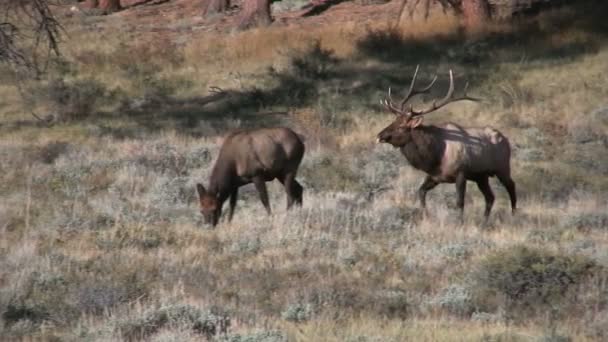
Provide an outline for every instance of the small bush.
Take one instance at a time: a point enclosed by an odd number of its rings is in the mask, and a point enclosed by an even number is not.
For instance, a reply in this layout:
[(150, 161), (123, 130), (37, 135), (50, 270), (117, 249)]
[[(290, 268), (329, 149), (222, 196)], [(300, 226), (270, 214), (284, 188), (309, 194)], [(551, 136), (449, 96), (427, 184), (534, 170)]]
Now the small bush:
[(220, 342), (287, 342), (288, 340), (286, 336), (282, 332), (278, 331), (264, 331), (262, 332), (256, 332), (248, 334), (239, 334), (229, 335), (221, 338), (216, 341)]
[(362, 53), (371, 55), (375, 55), (379, 53), (382, 55), (391, 53), (396, 47), (401, 48), (405, 43), (405, 36), (396, 28), (389, 29), (379, 29), (369, 30), (366, 36), (361, 39), (357, 42), (357, 46)]
[(359, 179), (354, 171), (349, 167), (349, 163), (336, 156), (323, 154), (308, 157), (306, 162), (301, 169), (300, 173), (302, 178), (306, 184), (306, 188), (310, 188), (318, 191), (322, 190), (355, 190), (360, 186)]
[(505, 316), (503, 311), (500, 311), (496, 313), (478, 312), (474, 312), (471, 316), (471, 320), (474, 321), (485, 323), (489, 323), (494, 324), (505, 321)]
[(442, 291), (437, 297), (433, 299), (432, 304), (444, 309), (453, 314), (460, 315), (469, 315), (473, 310), (472, 295), (469, 289), (461, 285), (452, 284)]
[(281, 314), (282, 318), (288, 321), (297, 323), (302, 322), (308, 321), (312, 317), (313, 313), (313, 308), (311, 304), (295, 304), (287, 307), (287, 309)]
[(608, 340), (608, 312), (602, 312), (598, 316), (591, 319), (586, 319), (585, 322), (586, 327), (585, 334), (590, 338), (596, 339), (597, 341), (604, 340), (604, 341)]
[(294, 72), (295, 76), (312, 79), (327, 79), (330, 75), (331, 67), (336, 64), (338, 60), (335, 58), (332, 50), (326, 49), (321, 46), (320, 41), (316, 40), (305, 54), (298, 54), (291, 57), (290, 64), (291, 70)]
[(542, 336), (537, 340), (540, 342), (570, 342), (573, 340), (569, 336), (563, 335), (558, 334), (554, 332)]
[(503, 333), (491, 334), (487, 334), (489, 333), (484, 334), (481, 338), (481, 342), (530, 342), (531, 340), (528, 335), (522, 335), (512, 332), (501, 332)]
[(225, 314), (201, 309), (188, 305), (177, 304), (175, 305), (165, 306), (145, 312), (142, 316), (131, 318), (117, 324), (117, 328), (123, 337), (128, 340), (145, 339), (165, 327), (181, 325), (188, 326), (195, 332), (210, 338), (220, 333), (226, 333), (231, 321)]
[(527, 241), (538, 243), (556, 242), (560, 240), (564, 231), (563, 229), (536, 229), (528, 232), (527, 237)]
[(398, 290), (381, 290), (375, 293), (369, 298), (370, 302), (369, 304), (374, 311), (381, 316), (394, 317), (405, 319), (410, 308), (410, 300), (405, 292), (397, 289)]
[(47, 144), (38, 148), (38, 157), (43, 163), (47, 164), (51, 164), (61, 155), (65, 153), (68, 149), (70, 145), (69, 143), (60, 141), (55, 141)]
[(506, 297), (508, 307), (545, 307), (560, 304), (571, 287), (580, 283), (590, 274), (596, 266), (593, 261), (585, 257), (579, 256), (559, 255), (540, 249), (533, 249), (522, 246), (516, 246), (492, 254), (483, 260), (473, 276), (476, 288), (477, 303), (482, 307), (487, 305), (495, 295)]
[(385, 209), (377, 211), (376, 218), (378, 220), (375, 226), (378, 229), (389, 232), (394, 231), (404, 231), (412, 222), (415, 218), (417, 210), (413, 208), (407, 207), (390, 207)]
[(124, 302), (128, 297), (127, 289), (123, 287), (113, 286), (102, 284), (91, 284), (82, 286), (81, 287), (78, 292), (77, 297), (78, 306), (81, 311), (92, 314), (102, 314), (106, 310), (111, 308), (120, 303)]
[(48, 98), (52, 108), (60, 121), (67, 121), (81, 119), (85, 118), (92, 114), (100, 100), (105, 98), (107, 91), (104, 85), (97, 81), (91, 78), (73, 80), (67, 81), (61, 78), (49, 80), (47, 91)]
[(573, 215), (568, 216), (565, 220), (562, 221), (561, 226), (564, 228), (587, 229), (606, 229), (608, 226), (608, 213), (595, 212), (593, 213), (584, 213)]
[(9, 326), (17, 323), (26, 320), (35, 326), (39, 325), (46, 321), (54, 322), (58, 323), (63, 322), (69, 322), (77, 317), (77, 307), (71, 297), (70, 290), (70, 284), (66, 278), (61, 274), (54, 274), (37, 272), (33, 272), (29, 276), (27, 280), (11, 300), (6, 310), (1, 314), (4, 321)]
[(262, 247), (262, 243), (259, 237), (252, 238), (250, 237), (241, 237), (234, 242), (230, 247), (230, 251), (236, 253), (244, 255), (254, 255), (258, 253)]
[(25, 326), (34, 326), (38, 324), (47, 319), (48, 319), (49, 315), (44, 308), (37, 307), (31, 306), (21, 303), (22, 304), (9, 304), (6, 309), (2, 314), (2, 318), (6, 325), (6, 326), (10, 327), (19, 323), (21, 323)]
[(466, 243), (451, 243), (440, 247), (440, 252), (446, 259), (456, 261), (461, 261), (468, 258), (471, 254), (472, 246)]

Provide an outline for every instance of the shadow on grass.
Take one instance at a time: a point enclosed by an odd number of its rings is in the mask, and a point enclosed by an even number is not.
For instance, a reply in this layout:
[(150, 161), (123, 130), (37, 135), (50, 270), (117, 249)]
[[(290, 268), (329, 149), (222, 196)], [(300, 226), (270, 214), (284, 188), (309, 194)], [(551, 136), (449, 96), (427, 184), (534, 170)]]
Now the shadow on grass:
[[(602, 15), (608, 11), (608, 4), (586, 2), (582, 5), (561, 9), (503, 32), (490, 34), (474, 39), (457, 32), (450, 35), (425, 39), (408, 38), (395, 29), (371, 31), (356, 42), (357, 54), (347, 59), (339, 59), (317, 42), (312, 44), (308, 50), (293, 53), (289, 56), (290, 66), (281, 70), (270, 69), (259, 78), (264, 87), (238, 90), (226, 89), (222, 97), (215, 94), (185, 99), (177, 99), (170, 94), (166, 96), (150, 96), (153, 100), (141, 105), (131, 99), (110, 117), (127, 123), (134, 130), (150, 132), (172, 129), (187, 135), (200, 136), (208, 133), (204, 126), (210, 126), (214, 132), (222, 132), (235, 127), (257, 127), (290, 124), (289, 112), (295, 109), (312, 107), (319, 115), (320, 125), (326, 127), (347, 128), (353, 112), (379, 112), (383, 110), (377, 101), (385, 95), (389, 86), (399, 93), (408, 86), (416, 65), (421, 64), (420, 85), (430, 81), (430, 73), (442, 66), (438, 82), (427, 99), (442, 96), (448, 87), (446, 67), (456, 69), (456, 88), (461, 90), (467, 80), (471, 83), (470, 95), (478, 95), (488, 88), (490, 78), (496, 79), (497, 66), (507, 63), (516, 63), (522, 68), (534, 68), (540, 64), (568, 63), (577, 58), (598, 52), (608, 39), (608, 26)], [(123, 127), (103, 129), (102, 134), (117, 137), (128, 137), (136, 134)], [(139, 86), (146, 86), (154, 70), (133, 71), (129, 63), (123, 68), (143, 80)], [(167, 82), (157, 79), (158, 87), (163, 92)], [(104, 124), (104, 114), (92, 124)]]
[(581, 5), (567, 7), (535, 17), (516, 20), (508, 27), (505, 25), (501, 32), (489, 33), (477, 38), (470, 38), (462, 31), (444, 35), (422, 39), (408, 38), (397, 29), (379, 30), (371, 30), (367, 36), (358, 41), (357, 47), (361, 56), (390, 63), (411, 64), (434, 64), (445, 62), (462, 65), (464, 67), (479, 67), (490, 66), (500, 63), (521, 62), (523, 58), (527, 62), (566, 62), (586, 54), (595, 53), (604, 45), (608, 34), (608, 25), (604, 15), (608, 10), (608, 3), (585, 2)]

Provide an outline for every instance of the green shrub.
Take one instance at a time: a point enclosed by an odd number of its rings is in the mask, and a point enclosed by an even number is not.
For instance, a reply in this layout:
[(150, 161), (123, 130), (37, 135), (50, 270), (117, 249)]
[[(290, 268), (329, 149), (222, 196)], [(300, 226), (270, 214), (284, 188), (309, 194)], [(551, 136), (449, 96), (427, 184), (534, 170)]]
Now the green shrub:
[(523, 246), (515, 246), (494, 253), (482, 260), (473, 276), (476, 288), (477, 302), (481, 307), (488, 306), (498, 295), (505, 299), (507, 308), (518, 307), (534, 307), (545, 308), (560, 304), (572, 286), (582, 283), (585, 278), (592, 273), (596, 265), (592, 260), (581, 256), (561, 255), (540, 249), (534, 249)]

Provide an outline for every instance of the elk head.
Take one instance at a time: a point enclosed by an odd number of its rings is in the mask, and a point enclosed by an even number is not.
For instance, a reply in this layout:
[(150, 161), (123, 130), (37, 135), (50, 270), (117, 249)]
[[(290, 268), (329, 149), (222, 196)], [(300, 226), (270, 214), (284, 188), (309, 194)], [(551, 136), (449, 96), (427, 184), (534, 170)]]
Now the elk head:
[(429, 85), (421, 89), (415, 89), (415, 84), (419, 68), (419, 66), (417, 66), (408, 91), (405, 97), (396, 105), (391, 96), (391, 87), (388, 91), (388, 95), (385, 99), (381, 100), (381, 104), (389, 111), (397, 116), (394, 122), (381, 131), (377, 136), (377, 143), (388, 143), (396, 147), (401, 147), (407, 144), (411, 139), (411, 131), (419, 127), (423, 119), (423, 115), (433, 112), (449, 103), (462, 100), (480, 101), (465, 94), (469, 84), (465, 85), (464, 96), (457, 98), (453, 98), (454, 88), (453, 74), (451, 69), (449, 72), (450, 85), (446, 96), (442, 99), (433, 101), (432, 106), (427, 109), (418, 111), (414, 109), (412, 105), (406, 106), (408, 101), (417, 95), (428, 93), (437, 80), (437, 75), (433, 78)]
[(216, 226), (221, 216), (222, 204), (217, 195), (210, 192), (205, 189), (203, 185), (197, 183), (196, 186), (199, 197), (200, 205), (201, 208), (200, 211), (203, 216), (205, 223), (210, 224), (213, 226)]

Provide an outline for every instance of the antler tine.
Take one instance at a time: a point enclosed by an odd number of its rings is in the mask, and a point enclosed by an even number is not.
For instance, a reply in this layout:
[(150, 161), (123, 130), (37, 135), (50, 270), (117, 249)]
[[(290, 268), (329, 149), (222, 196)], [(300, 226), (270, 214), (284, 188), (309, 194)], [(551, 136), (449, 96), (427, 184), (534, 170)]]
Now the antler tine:
[(431, 107), (428, 109), (420, 111), (411, 110), (412, 116), (418, 116), (430, 113), (450, 103), (463, 100), (475, 101), (479, 101), (481, 100), (468, 96), (466, 93), (468, 86), (468, 82), (465, 86), (464, 95), (460, 97), (456, 98), (452, 98), (454, 91), (454, 86), (453, 73), (451, 69), (449, 70), (450, 82), (448, 91), (445, 97), (438, 101), (434, 101)]
[(387, 97), (380, 101), (382, 105), (384, 105), (386, 109), (387, 109), (393, 113), (399, 115), (399, 114), (403, 114), (403, 111), (396, 108), (393, 104), (391, 93), (391, 89), (389, 86)]
[(405, 106), (408, 100), (409, 100), (415, 96), (421, 94), (427, 93), (434, 85), (437, 79), (437, 75), (435, 75), (430, 83), (425, 87), (421, 89), (415, 89), (415, 83), (417, 79), (417, 75), (419, 70), (419, 65), (417, 65), (410, 87), (407, 94), (401, 102), (400, 105), (401, 111), (405, 111)]
[(433, 106), (438, 108), (448, 103), (449, 103), (454, 91), (454, 86), (453, 73), (451, 69), (449, 71), (450, 83), (448, 91), (445, 97), (439, 101), (439, 104), (433, 103)]
[(412, 95), (419, 70), (419, 66), (418, 64), (416, 68), (411, 82), (408, 92), (405, 96), (403, 100), (401, 101), (400, 106), (401, 110), (403, 110), (406, 103), (413, 95)]
[(463, 96), (458, 100), (468, 100), (476, 102), (479, 102), (483, 100), (481, 99), (468, 96), (467, 92), (468, 90), (469, 83), (468, 82), (465, 84)]
[(429, 91), (432, 88), (438, 77), (436, 74), (433, 78), (433, 79), (428, 86), (418, 91), (420, 93), (425, 93)]

